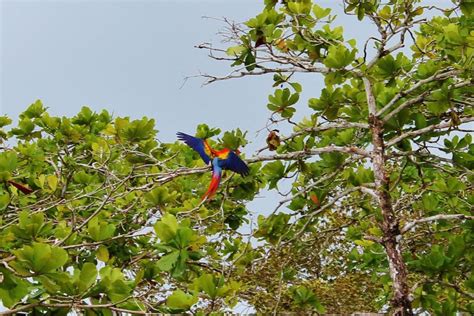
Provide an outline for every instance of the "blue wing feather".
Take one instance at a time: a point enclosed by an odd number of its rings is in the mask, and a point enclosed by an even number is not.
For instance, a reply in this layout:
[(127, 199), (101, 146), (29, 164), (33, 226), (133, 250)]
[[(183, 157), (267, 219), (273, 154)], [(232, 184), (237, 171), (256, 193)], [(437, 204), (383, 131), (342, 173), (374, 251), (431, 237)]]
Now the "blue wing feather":
[(244, 176), (248, 175), (250, 171), (248, 167), (245, 163), (235, 152), (231, 151), (230, 151), (227, 158), (221, 160), (221, 167), (224, 169), (230, 170), (240, 174)]
[(207, 153), (206, 154), (205, 144), (203, 139), (197, 138), (187, 134), (178, 131), (177, 135), (178, 139), (186, 143), (186, 144), (197, 152), (198, 152), (202, 159), (208, 165), (211, 159)]

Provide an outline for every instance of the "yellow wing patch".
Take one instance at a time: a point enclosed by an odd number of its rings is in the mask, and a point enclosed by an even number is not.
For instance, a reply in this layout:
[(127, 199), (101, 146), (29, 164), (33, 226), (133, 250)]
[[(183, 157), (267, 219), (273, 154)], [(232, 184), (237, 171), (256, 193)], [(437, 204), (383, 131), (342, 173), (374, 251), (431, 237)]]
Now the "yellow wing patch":
[(226, 150), (225, 151), (221, 151), (217, 152), (217, 157), (220, 159), (227, 159), (229, 155), (230, 151)]
[(214, 156), (213, 151), (209, 144), (208, 144), (206, 140), (203, 141), (204, 145), (204, 148), (205, 152), (209, 157), (213, 158)]

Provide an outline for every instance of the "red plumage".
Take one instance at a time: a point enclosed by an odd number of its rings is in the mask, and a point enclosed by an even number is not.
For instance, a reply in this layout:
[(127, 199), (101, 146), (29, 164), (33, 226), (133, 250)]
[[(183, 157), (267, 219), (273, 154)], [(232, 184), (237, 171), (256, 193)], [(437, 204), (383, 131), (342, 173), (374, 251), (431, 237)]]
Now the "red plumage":
[(8, 180), (8, 183), (12, 185), (25, 194), (29, 194), (33, 192), (33, 190), (21, 184), (15, 182), (11, 180)]
[(203, 196), (201, 200), (210, 199), (214, 196), (217, 190), (221, 179), (221, 175), (219, 174), (213, 174), (209, 187), (205, 194)]

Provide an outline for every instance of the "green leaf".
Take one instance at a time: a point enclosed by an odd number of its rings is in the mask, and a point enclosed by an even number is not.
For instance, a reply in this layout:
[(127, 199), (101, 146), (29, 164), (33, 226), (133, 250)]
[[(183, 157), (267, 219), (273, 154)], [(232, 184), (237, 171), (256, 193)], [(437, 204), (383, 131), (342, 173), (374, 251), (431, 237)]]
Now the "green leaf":
[(198, 302), (198, 298), (192, 295), (188, 294), (187, 294), (181, 290), (176, 290), (167, 298), (166, 303), (167, 306), (173, 309), (180, 310), (189, 310), (191, 306)]
[(357, 10), (357, 17), (359, 21), (363, 20), (365, 13), (365, 9), (363, 7), (359, 6)]
[(154, 130), (155, 120), (144, 117), (140, 120), (134, 120), (130, 122), (128, 118), (122, 119), (118, 118), (115, 122), (115, 126), (120, 137), (125, 140), (131, 142), (137, 142), (153, 138), (157, 132)]
[(29, 106), (26, 111), (23, 112), (20, 116), (22, 119), (26, 117), (31, 119), (32, 118), (39, 118), (46, 110), (43, 105), (41, 100), (37, 100)]
[(331, 11), (331, 9), (329, 8), (324, 9), (319, 6), (320, 5), (314, 4), (313, 7), (313, 13), (317, 19), (321, 19), (329, 15)]
[(87, 290), (95, 283), (97, 276), (97, 270), (95, 264), (88, 262), (86, 262), (83, 266), (80, 272), (79, 278), (78, 287), (81, 292), (85, 292)]
[(248, 50), (248, 51), (244, 60), (245, 67), (247, 71), (251, 71), (255, 69), (256, 65), (256, 60), (252, 50)]
[(295, 92), (300, 93), (302, 92), (302, 88), (301, 84), (295, 82), (293, 83), (288, 83), (294, 88)]
[(170, 195), (167, 187), (159, 186), (157, 186), (149, 192), (145, 194), (145, 199), (151, 203), (156, 206), (163, 206), (169, 201), (170, 197)]
[(2, 192), (0, 195), (0, 211), (2, 211), (9, 205), (10, 201), (10, 194), (7, 192)]
[(170, 271), (173, 267), (177, 261), (180, 254), (180, 252), (178, 251), (174, 251), (162, 257), (158, 260), (157, 265), (160, 270), (165, 271)]
[(30, 291), (30, 284), (25, 280), (21, 278), (15, 276), (10, 272), (2, 267), (0, 271), (3, 280), (0, 283), (0, 301), (5, 307), (10, 308), (14, 305), (20, 302), (20, 300), (26, 296)]
[(12, 121), (9, 117), (5, 116), (0, 116), (0, 128), (4, 127), (5, 126), (9, 125), (13, 122)]
[(315, 295), (311, 290), (306, 287), (301, 285), (302, 286), (293, 287), (291, 290), (293, 297), (294, 303), (299, 306), (303, 306), (307, 305), (311, 306), (319, 313), (324, 313), (325, 309), (321, 304)]
[(428, 125), (427, 122), (427, 121), (424, 115), (420, 113), (416, 113), (415, 116), (414, 121), (415, 119), (415, 126), (418, 130), (419, 129), (426, 127)]
[(51, 246), (47, 244), (33, 242), (32, 246), (26, 246), (19, 250), (13, 251), (17, 258), (17, 263), (15, 266), (21, 269), (21, 265), (27, 267), (33, 271), (37, 273), (45, 273), (53, 271), (62, 266), (66, 263), (68, 259), (68, 254), (63, 248)]
[(237, 46), (230, 47), (226, 50), (226, 54), (229, 56), (236, 57), (240, 55), (247, 49), (245, 46), (239, 45)]
[(423, 206), (426, 211), (434, 211), (436, 210), (438, 205), (439, 205), (439, 200), (438, 200), (436, 195), (434, 194), (424, 194), (422, 198), (422, 202)]
[(461, 0), (460, 7), (462, 11), (462, 13), (468, 17), (472, 17), (474, 14), (474, 3), (469, 0)]
[(455, 45), (459, 45), (463, 44), (464, 40), (460, 34), (459, 27), (456, 23), (451, 23), (444, 27), (444, 34), (448, 42)]
[(214, 276), (210, 274), (203, 274), (197, 279), (197, 283), (199, 287), (199, 289), (205, 292), (212, 299), (213, 299), (217, 296), (218, 290), (217, 292), (217, 287), (215, 281), (216, 281)]
[(266, 177), (269, 181), (269, 189), (272, 189), (277, 187), (277, 185), (278, 181), (282, 178), (285, 173), (285, 167), (281, 161), (273, 161), (275, 162), (268, 163), (262, 168), (262, 172)]
[(166, 242), (172, 239), (176, 234), (179, 225), (178, 224), (177, 220), (172, 214), (168, 213), (167, 213), (154, 225), (154, 229), (158, 237), (164, 242)]
[(378, 74), (379, 74), (383, 77), (390, 77), (396, 74), (396, 72), (399, 68), (396, 63), (395, 60), (392, 55), (387, 55), (379, 60), (377, 63), (377, 67), (376, 69)]
[(373, 245), (374, 243), (373, 241), (364, 239), (362, 240), (356, 240), (353, 242), (357, 245), (361, 246), (365, 248), (365, 247), (369, 247)]
[(327, 55), (324, 61), (324, 65), (330, 68), (340, 69), (345, 67), (352, 63), (355, 56), (356, 50), (349, 51), (345, 46), (341, 45), (334, 45), (329, 47)]
[(221, 130), (218, 128), (209, 128), (209, 126), (205, 124), (199, 124), (197, 127), (196, 137), (206, 139), (217, 135), (220, 134)]
[(105, 263), (109, 261), (109, 252), (106, 246), (104, 245), (100, 245), (97, 250), (96, 253), (96, 255), (97, 259)]
[(5, 151), (0, 153), (0, 171), (4, 171), (11, 172), (15, 170), (17, 166), (18, 162), (17, 155), (14, 151)]
[(46, 177), (48, 185), (50, 188), (52, 192), (56, 191), (58, 183), (58, 178), (54, 175), (50, 175)]
[(88, 232), (92, 238), (92, 239), (96, 241), (100, 241), (108, 239), (114, 236), (115, 230), (116, 229), (114, 225), (110, 223), (107, 223), (107, 221), (102, 219), (99, 223), (99, 216), (96, 216), (90, 220), (88, 224)]

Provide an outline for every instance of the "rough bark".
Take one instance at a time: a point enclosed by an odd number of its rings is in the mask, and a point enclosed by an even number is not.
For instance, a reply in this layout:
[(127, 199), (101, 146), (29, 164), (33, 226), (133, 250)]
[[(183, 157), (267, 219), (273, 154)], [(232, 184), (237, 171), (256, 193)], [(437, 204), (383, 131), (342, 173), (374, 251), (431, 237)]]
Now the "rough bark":
[(376, 116), (376, 105), (374, 96), (372, 92), (372, 87), (369, 79), (363, 78), (367, 99), (369, 111), (369, 123), (372, 135), (372, 143), (373, 147), (372, 156), (372, 161), (377, 195), (383, 219), (381, 226), (383, 234), (382, 243), (385, 249), (389, 265), (390, 276), (392, 280), (393, 294), (391, 304), (393, 311), (393, 315), (400, 316), (413, 315), (411, 304), (409, 297), (409, 290), (407, 280), (407, 269), (403, 259), (399, 244), (401, 237), (399, 222), (393, 209), (389, 192), (389, 180), (385, 166), (385, 149), (383, 137), (383, 121)]

